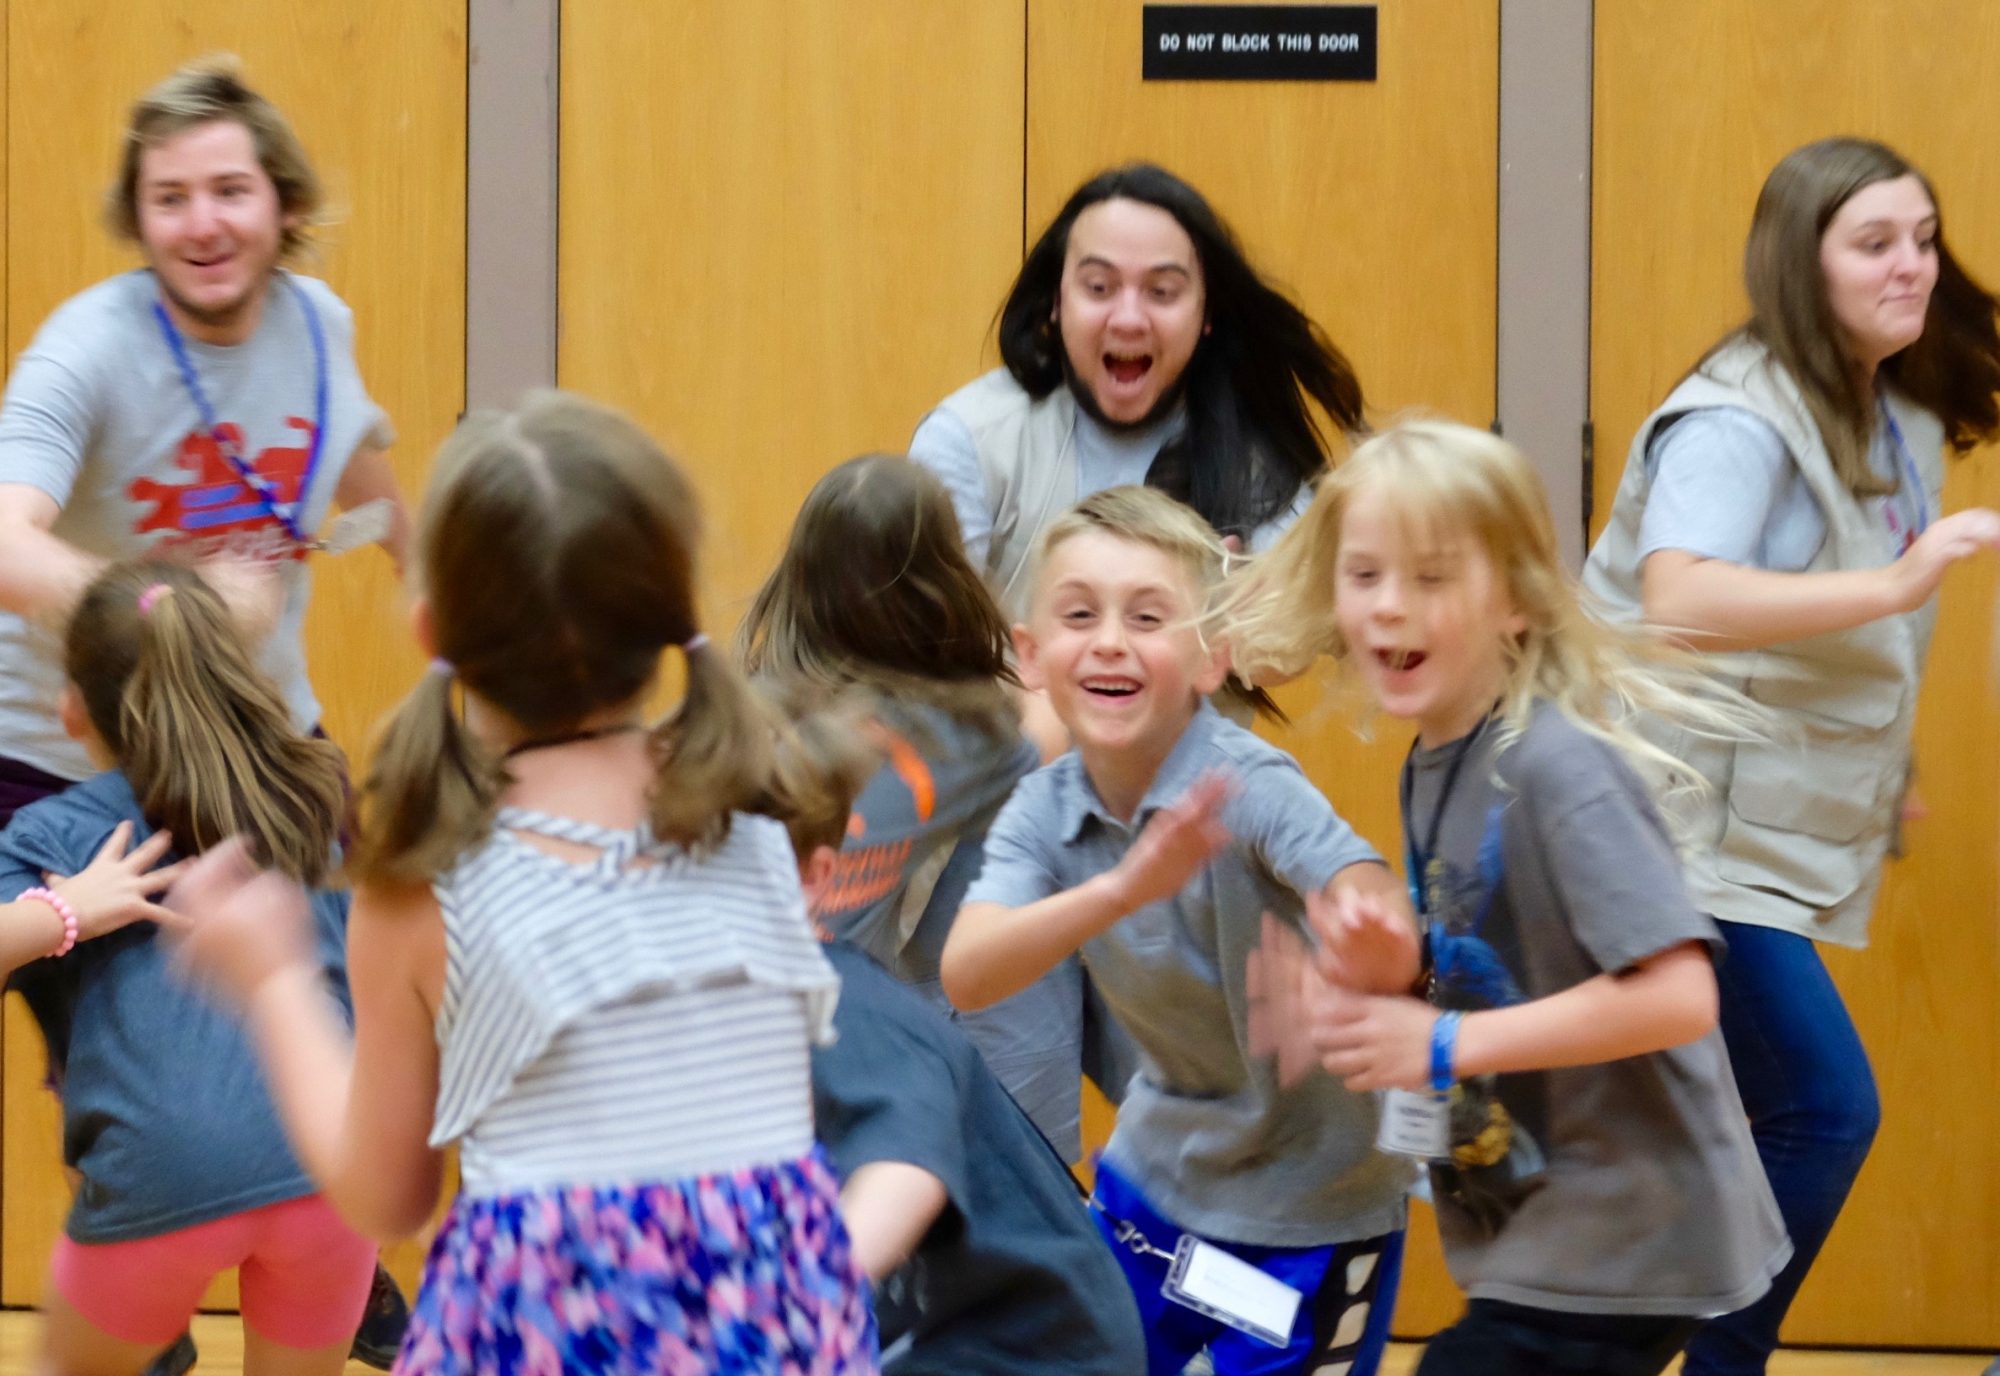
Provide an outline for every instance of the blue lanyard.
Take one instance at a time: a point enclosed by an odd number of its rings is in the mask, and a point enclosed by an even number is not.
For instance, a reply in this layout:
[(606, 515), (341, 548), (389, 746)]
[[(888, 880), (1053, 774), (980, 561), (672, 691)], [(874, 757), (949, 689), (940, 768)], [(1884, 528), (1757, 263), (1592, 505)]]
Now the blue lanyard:
[(203, 389), (185, 342), (163, 303), (157, 298), (151, 307), (162, 336), (174, 357), (184, 385), (213, 443), (244, 484), (256, 494), (266, 513), (300, 546), (310, 543), (301, 525), (301, 514), (321, 457), (328, 412), (329, 372), (324, 336), (319, 316), (307, 295), (288, 274), (279, 274), (301, 307), (312, 343), (315, 368), (314, 404), (315, 416), (305, 467), (300, 479), (296, 502), (284, 503), (272, 482), (257, 472), (221, 430), (219, 420)]
[(1418, 745), (1413, 740), (1399, 779), (1399, 800), (1405, 840), (1406, 876), (1413, 902), (1419, 914), (1428, 918), (1431, 910), (1431, 866), (1436, 860), (1442, 822), (1463, 765), (1491, 722), (1490, 713), (1457, 745), (1449, 764), (1422, 848), (1418, 844), (1413, 814), (1414, 763)]
[[(1896, 451), (1903, 480), (1912, 496), (1916, 511), (1916, 526), (1911, 538), (1922, 535), (1931, 521), (1925, 487), (1899, 425), (1885, 399), (1878, 398), (1878, 404)], [(1886, 500), (1893, 502), (1893, 494)]]

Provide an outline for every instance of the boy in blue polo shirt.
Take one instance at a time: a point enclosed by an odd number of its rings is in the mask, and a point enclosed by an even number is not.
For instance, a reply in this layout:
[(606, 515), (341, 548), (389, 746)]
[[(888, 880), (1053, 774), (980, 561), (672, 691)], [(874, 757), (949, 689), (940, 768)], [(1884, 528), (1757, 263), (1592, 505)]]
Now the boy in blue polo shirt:
[(1022, 681), (1047, 693), (1076, 748), (1022, 781), (988, 832), (984, 860), (943, 952), (942, 979), (954, 1004), (974, 1009), (1009, 995), (1078, 949), (1115, 1017), (1138, 1044), (1143, 1059), (1099, 1166), (1092, 1210), (1123, 1264), (1147, 1330), (1149, 1376), (1170, 1376), (1207, 1348), (1219, 1376), (1375, 1372), (1380, 1359), (1400, 1265), (1406, 1168), (1375, 1152), (1376, 1104), (1317, 1073), (1288, 1089), (1249, 1048), (1246, 967), (1265, 913), (1303, 930), (1305, 893), (1348, 888), (1402, 904), (1397, 881), (1283, 752), (1223, 718), (1205, 700), (1224, 680), (1227, 666), (1194, 626), (1221, 565), (1221, 544), (1197, 515), (1153, 489), (1115, 488), (1090, 496), (1045, 532), (1027, 624), (1014, 628)]

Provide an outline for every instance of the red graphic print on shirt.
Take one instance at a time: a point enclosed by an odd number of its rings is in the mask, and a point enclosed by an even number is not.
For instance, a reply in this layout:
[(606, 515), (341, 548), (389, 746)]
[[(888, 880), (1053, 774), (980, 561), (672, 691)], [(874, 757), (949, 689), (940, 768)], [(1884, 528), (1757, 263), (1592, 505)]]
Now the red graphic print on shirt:
[[(173, 466), (190, 476), (180, 483), (140, 477), (127, 488), (128, 498), (151, 508), (135, 522), (134, 534), (165, 532), (162, 546), (190, 551), (198, 557), (225, 556), (254, 558), (303, 557), (305, 551), (293, 545), (283, 527), (266, 509), (262, 497), (237, 474), (214, 435), (197, 428), (182, 438)], [(272, 446), (251, 457), (251, 467), (271, 485), (282, 503), (298, 501), (312, 434), (312, 422), (301, 417), (287, 417), (285, 424), (300, 435), (298, 447)], [(241, 427), (224, 422), (218, 428), (224, 440), (240, 453), (243, 442)]]

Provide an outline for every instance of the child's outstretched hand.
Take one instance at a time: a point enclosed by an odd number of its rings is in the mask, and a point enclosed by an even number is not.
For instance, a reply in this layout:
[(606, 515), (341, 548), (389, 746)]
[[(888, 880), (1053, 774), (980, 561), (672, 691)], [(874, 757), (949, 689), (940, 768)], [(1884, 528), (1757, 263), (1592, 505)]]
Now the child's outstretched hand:
[(1115, 870), (1127, 912), (1176, 895), (1232, 839), (1219, 814), (1233, 787), (1226, 775), (1209, 773), (1197, 780), (1178, 801), (1154, 813)]
[(1309, 1021), (1311, 1036), (1325, 1070), (1341, 1078), (1348, 1089), (1359, 1092), (1392, 1089), (1425, 1090), (1430, 1084), (1430, 1040), (1439, 1010), (1415, 997), (1367, 995), (1324, 984), (1314, 991)]
[(1249, 1050), (1256, 1056), (1275, 1056), (1278, 1084), (1289, 1088), (1317, 1066), (1318, 1056), (1312, 1041), (1308, 1015), (1320, 977), (1305, 941), (1293, 927), (1267, 913), (1263, 914), (1260, 944), (1247, 955), (1246, 988), (1249, 1000), (1247, 1023)]
[(87, 866), (75, 876), (46, 876), (48, 887), (70, 905), (77, 917), (79, 943), (105, 935), (136, 921), (152, 921), (171, 931), (182, 924), (178, 914), (150, 899), (169, 887), (184, 873), (186, 861), (153, 868), (172, 847), (172, 835), (162, 830), (127, 852), (133, 831), (132, 823), (122, 822), (117, 825)]
[(307, 896), (295, 882), (275, 873), (258, 869), (242, 839), (233, 838), (196, 858), (166, 897), (168, 904), (185, 919), (176, 964), (180, 971), (239, 1007), (247, 1005), (265, 982), (282, 971), (313, 962), (311, 920)]
[(1414, 920), (1406, 906), (1382, 895), (1345, 887), (1330, 894), (1316, 892), (1305, 895), (1307, 917), (1319, 939), (1318, 973), (1327, 981), (1354, 992), (1387, 995), (1409, 993), (1421, 974), (1421, 955)]

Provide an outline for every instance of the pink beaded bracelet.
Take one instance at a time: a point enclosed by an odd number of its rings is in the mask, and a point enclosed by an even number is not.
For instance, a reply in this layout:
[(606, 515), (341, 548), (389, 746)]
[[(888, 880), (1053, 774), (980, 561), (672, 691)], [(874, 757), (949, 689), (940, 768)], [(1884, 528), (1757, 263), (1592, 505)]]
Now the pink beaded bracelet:
[(48, 888), (36, 887), (24, 891), (20, 896), (20, 900), (39, 900), (53, 909), (62, 921), (64, 933), (61, 943), (50, 953), (52, 958), (59, 958), (67, 954), (76, 944), (79, 936), (79, 921), (75, 910), (69, 902)]

